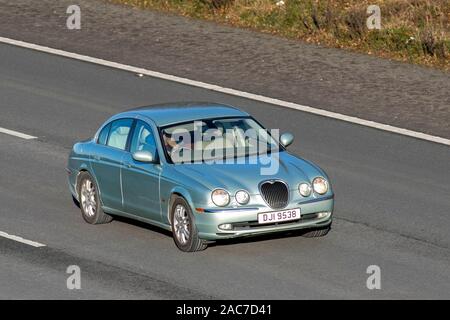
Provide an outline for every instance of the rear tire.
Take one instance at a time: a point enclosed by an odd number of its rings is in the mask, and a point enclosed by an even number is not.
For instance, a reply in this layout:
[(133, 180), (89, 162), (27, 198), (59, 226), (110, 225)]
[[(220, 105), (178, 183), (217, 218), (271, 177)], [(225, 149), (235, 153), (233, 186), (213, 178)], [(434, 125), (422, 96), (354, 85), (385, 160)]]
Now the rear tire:
[(174, 242), (179, 249), (184, 252), (193, 252), (205, 250), (207, 247), (207, 243), (198, 237), (198, 233), (192, 212), (188, 203), (182, 197), (176, 196), (171, 207), (171, 216), (170, 214)]
[(328, 226), (323, 228), (312, 229), (308, 230), (301, 234), (301, 236), (309, 238), (322, 237), (328, 234), (328, 233), (331, 229), (331, 225)]
[(73, 194), (72, 196), (72, 200), (75, 205), (79, 208), (80, 208), (80, 203), (79, 202)]
[(87, 172), (81, 172), (78, 181), (78, 186), (77, 186), (79, 198), (79, 202), (82, 216), (85, 221), (90, 224), (102, 224), (111, 222), (113, 218), (109, 215), (104, 212), (101, 207), (101, 203), (99, 195), (97, 186), (92, 176)]

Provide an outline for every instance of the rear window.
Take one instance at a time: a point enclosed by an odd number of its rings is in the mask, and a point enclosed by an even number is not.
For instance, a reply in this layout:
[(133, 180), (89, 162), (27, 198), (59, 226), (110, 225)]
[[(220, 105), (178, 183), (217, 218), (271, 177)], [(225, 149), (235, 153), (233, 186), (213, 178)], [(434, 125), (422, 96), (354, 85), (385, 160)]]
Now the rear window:
[(133, 123), (133, 119), (120, 119), (112, 122), (110, 132), (108, 139), (107, 145), (125, 151), (129, 132)]
[(109, 124), (103, 128), (100, 133), (97, 141), (99, 144), (106, 145), (106, 144), (108, 137), (111, 125), (112, 124)]

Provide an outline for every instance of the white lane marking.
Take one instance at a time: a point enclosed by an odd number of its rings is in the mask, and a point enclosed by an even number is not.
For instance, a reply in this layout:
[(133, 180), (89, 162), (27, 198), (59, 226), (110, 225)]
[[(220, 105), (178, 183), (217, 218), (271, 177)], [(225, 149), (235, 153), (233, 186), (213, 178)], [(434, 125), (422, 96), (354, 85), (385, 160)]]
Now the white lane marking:
[(52, 48), (47, 47), (8, 38), (0, 37), (0, 42), (25, 48), (87, 62), (127, 71), (152, 77), (184, 84), (249, 99), (314, 114), (351, 123), (381, 130), (415, 138), (450, 146), (450, 140), (448, 139), (419, 132), (384, 124), (358, 118), (303, 105), (272, 98), (228, 88), (180, 77), (118, 63)]
[(12, 240), (29, 245), (35, 247), (45, 247), (46, 245), (34, 241), (28, 240), (18, 236), (8, 234), (8, 233), (0, 231), (0, 236), (8, 239)]
[(32, 139), (36, 139), (37, 137), (29, 135), (19, 132), (0, 127), (0, 133), (2, 133), (10, 135), (24, 139), (28, 140)]

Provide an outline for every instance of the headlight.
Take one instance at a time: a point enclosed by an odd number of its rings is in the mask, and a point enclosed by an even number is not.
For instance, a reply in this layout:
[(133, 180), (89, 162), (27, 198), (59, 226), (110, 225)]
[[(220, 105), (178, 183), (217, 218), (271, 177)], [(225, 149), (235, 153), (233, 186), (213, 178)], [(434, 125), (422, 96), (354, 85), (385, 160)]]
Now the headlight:
[(321, 194), (325, 194), (328, 190), (328, 183), (325, 179), (321, 177), (318, 177), (313, 180), (313, 188), (316, 193)]
[(310, 196), (312, 189), (310, 184), (306, 183), (303, 183), (299, 185), (299, 192), (303, 197), (307, 197)]
[(236, 192), (235, 196), (236, 200), (239, 204), (244, 205), (248, 203), (250, 198), (249, 193), (244, 190), (240, 190)]
[(230, 201), (230, 197), (228, 192), (226, 190), (222, 189), (217, 189), (213, 191), (211, 195), (211, 198), (214, 204), (218, 206), (224, 206), (228, 205)]

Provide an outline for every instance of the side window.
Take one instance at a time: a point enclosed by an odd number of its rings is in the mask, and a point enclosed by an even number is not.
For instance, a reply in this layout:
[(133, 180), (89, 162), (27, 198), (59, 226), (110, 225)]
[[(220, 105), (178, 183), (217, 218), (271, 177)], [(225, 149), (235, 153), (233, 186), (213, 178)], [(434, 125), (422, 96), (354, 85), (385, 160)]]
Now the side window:
[(142, 121), (138, 119), (134, 132), (131, 144), (130, 152), (133, 153), (137, 151), (151, 151), (155, 156), (156, 150), (156, 145), (153, 133), (149, 125)]
[(98, 144), (106, 145), (106, 144), (108, 137), (111, 125), (112, 124), (108, 124), (102, 129), (98, 137)]
[(109, 136), (107, 144), (109, 146), (123, 150), (125, 150), (129, 133), (132, 125), (133, 121), (132, 119), (120, 119), (112, 122)]

